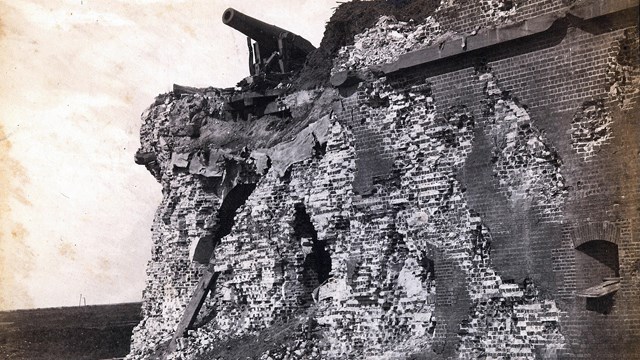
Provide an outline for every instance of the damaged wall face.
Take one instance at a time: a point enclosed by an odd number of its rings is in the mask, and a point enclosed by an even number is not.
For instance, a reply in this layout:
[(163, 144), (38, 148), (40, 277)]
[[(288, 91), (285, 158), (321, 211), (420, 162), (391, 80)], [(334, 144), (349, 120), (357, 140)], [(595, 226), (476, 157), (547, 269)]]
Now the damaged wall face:
[(509, 94), (501, 90), (490, 71), (477, 70), (480, 81), (484, 82), (485, 115), (489, 118), (485, 131), (488, 138), (493, 144), (493, 154), (492, 159), (494, 176), (512, 203), (525, 203), (520, 206), (542, 206), (547, 213), (558, 213), (566, 193), (566, 187), (563, 176), (560, 172), (561, 160), (555, 149), (549, 146), (546, 138), (532, 121), (526, 109), (511, 98)]
[[(451, 266), (461, 270), (465, 294), (461, 297), (468, 299), (467, 306), (457, 310), (466, 313), (458, 324), (450, 323), (453, 310), (439, 312), (431, 319), (437, 327), (431, 340), (440, 356), (446, 357), (457, 348), (449, 342), (458, 343), (457, 350), (474, 357), (483, 354), (492, 357), (508, 356), (515, 353), (530, 354), (537, 350), (552, 352), (555, 346), (561, 346), (563, 339), (557, 331), (558, 311), (554, 303), (538, 299), (534, 284), (505, 281), (493, 270), (490, 258), (491, 236), (481, 219), (468, 207), (462, 185), (456, 176), (465, 162), (474, 142), (475, 121), (474, 116), (463, 103), (440, 110), (433, 97), (431, 85), (427, 80), (402, 89), (374, 84), (380, 88), (376, 91), (366, 91), (382, 98), (389, 98), (388, 109), (381, 111), (360, 106), (364, 120), (363, 126), (382, 134), (384, 153), (393, 154), (394, 173), (399, 179), (389, 179), (374, 187), (376, 191), (362, 203), (368, 203), (375, 199), (391, 212), (408, 248), (420, 254), (439, 253), (435, 268), (436, 290), (450, 286), (451, 275), (446, 272), (439, 274), (439, 267)], [(505, 327), (505, 322), (523, 311), (528, 315)], [(515, 338), (516, 328), (523, 330), (528, 334)], [(554, 325), (543, 329), (539, 327), (541, 320)], [(492, 316), (493, 325), (486, 327), (488, 313)], [(459, 335), (451, 339), (451, 329)], [(356, 133), (359, 122), (353, 121)], [(482, 344), (488, 343), (495, 345), (489, 348)], [(460, 299), (449, 299), (454, 303)]]
[(579, 110), (575, 114), (571, 124), (571, 130), (572, 146), (577, 153), (582, 155), (586, 160), (595, 155), (599, 147), (609, 141), (611, 137), (611, 117), (606, 111), (604, 102), (601, 98), (600, 100), (584, 102)]
[[(287, 112), (235, 121), (225, 117), (225, 103), (234, 95), (219, 89), (205, 89), (189, 94), (161, 95), (143, 117), (139, 158), (163, 185), (164, 198), (154, 221), (154, 246), (144, 298), (144, 320), (135, 330), (130, 358), (148, 358), (168, 352), (169, 341), (209, 258), (219, 276), (187, 337), (179, 338), (170, 358), (353, 359), (456, 358), (619, 358), (636, 353), (640, 335), (638, 305), (640, 280), (639, 195), (640, 159), (637, 92), (634, 87), (638, 66), (637, 47), (637, 8), (584, 20), (565, 15), (573, 2), (541, 0), (463, 2), (446, 1), (425, 21), (403, 22), (386, 17), (362, 33), (334, 59), (334, 73), (347, 69), (359, 75), (339, 87), (277, 94)], [(449, 41), (464, 43), (465, 35), (551, 13), (559, 18), (542, 33), (472, 53), (384, 74), (377, 65), (398, 60), (399, 54)], [(618, 277), (619, 291), (595, 302), (576, 296), (605, 277)], [(587, 265), (605, 255), (603, 268)]]
[(624, 109), (631, 109), (636, 104), (640, 91), (640, 70), (639, 63), (640, 51), (637, 40), (638, 32), (633, 29), (626, 29), (623, 36), (614, 40), (611, 45), (611, 51), (614, 56), (609, 57), (607, 74), (610, 86), (609, 91), (609, 95), (618, 101), (620, 106)]

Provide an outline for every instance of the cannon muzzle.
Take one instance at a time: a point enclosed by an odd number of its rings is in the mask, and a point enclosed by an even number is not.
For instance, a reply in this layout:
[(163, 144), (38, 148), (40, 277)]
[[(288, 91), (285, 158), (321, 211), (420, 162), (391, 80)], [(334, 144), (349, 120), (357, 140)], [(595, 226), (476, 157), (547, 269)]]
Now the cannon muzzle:
[(298, 52), (305, 56), (315, 48), (309, 41), (297, 35), (279, 27), (271, 25), (242, 13), (232, 8), (228, 8), (223, 14), (222, 19), (223, 23), (241, 32), (258, 43), (259, 43), (263, 54), (269, 55), (273, 52), (279, 50), (278, 40), (286, 38)]

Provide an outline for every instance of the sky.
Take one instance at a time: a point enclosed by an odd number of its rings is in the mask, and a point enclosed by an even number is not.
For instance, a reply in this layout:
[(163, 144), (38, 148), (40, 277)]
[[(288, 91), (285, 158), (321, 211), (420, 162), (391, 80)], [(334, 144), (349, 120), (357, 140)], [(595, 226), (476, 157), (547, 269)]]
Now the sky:
[(139, 146), (140, 115), (158, 94), (168, 92), (174, 84), (202, 87), (210, 86), (229, 87), (248, 75), (246, 37), (221, 23), (222, 11), (230, 7), (303, 36), (316, 46), (320, 43), (325, 25), (337, 4), (336, 0), (206, 0), (193, 1), (146, 0), (0, 0), (0, 310), (68, 306), (78, 306), (82, 295), (88, 305), (140, 301), (145, 279), (145, 268), (151, 252), (151, 226), (155, 210), (161, 200), (161, 187), (145, 168), (134, 163), (133, 156)]

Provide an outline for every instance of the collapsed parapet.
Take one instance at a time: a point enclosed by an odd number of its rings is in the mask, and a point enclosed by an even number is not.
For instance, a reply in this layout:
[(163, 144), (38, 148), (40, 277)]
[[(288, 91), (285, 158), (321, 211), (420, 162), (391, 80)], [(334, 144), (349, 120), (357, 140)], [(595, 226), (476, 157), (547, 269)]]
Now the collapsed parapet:
[[(564, 2), (481, 2), (446, 2), (429, 21), (431, 51), (461, 48), (445, 61), (434, 58), (391, 69), (370, 65), (387, 56), (388, 46), (372, 47), (378, 34), (409, 51), (425, 29), (383, 18), (377, 30), (367, 30), (338, 61), (365, 54), (333, 88), (308, 92), (284, 91), (253, 108), (250, 91), (176, 88), (173, 93), (160, 97), (145, 116), (139, 160), (160, 176), (165, 197), (154, 222), (154, 251), (145, 298), (145, 321), (137, 328), (131, 357), (148, 357), (176, 335), (176, 328), (206, 267), (217, 274), (215, 292), (204, 299), (199, 312), (176, 342), (174, 357), (198, 358), (202, 356), (311, 359), (437, 357), (623, 357), (634, 353), (639, 334), (621, 319), (634, 319), (638, 285), (638, 184), (627, 180), (638, 173), (638, 94), (631, 89), (640, 64), (628, 49), (637, 49), (636, 7), (600, 13), (583, 2), (570, 9)], [(475, 37), (522, 34), (522, 22), (547, 14), (557, 21), (543, 31), (471, 51)], [(251, 116), (230, 116), (234, 95)], [(273, 100), (287, 106), (277, 115), (263, 113)], [(506, 24), (512, 27), (471, 32), (478, 26)], [(594, 336), (605, 340), (607, 345), (589, 343)], [(570, 15), (578, 7), (590, 16)], [(473, 16), (456, 16), (455, 8)]]
[(328, 116), (332, 99), (331, 91), (305, 91), (280, 96), (277, 101), (282, 112), (277, 115), (271, 113), (244, 120), (233, 117), (234, 110), (229, 110), (230, 104), (235, 102), (238, 97), (248, 99), (256, 94), (249, 92), (240, 93), (223, 89), (208, 89), (184, 91), (183, 87), (176, 87), (177, 91), (159, 97), (155, 105), (143, 114), (144, 123), (141, 132), (142, 146), (136, 154), (136, 162), (149, 167), (152, 174), (161, 181), (174, 178), (176, 172), (196, 176), (206, 182), (216, 196), (223, 197), (239, 182), (256, 183), (259, 178), (270, 170), (283, 174), (290, 165), (312, 156), (320, 150), (326, 141), (326, 134), (328, 126)]
[[(175, 327), (184, 315), (184, 307), (192, 296), (192, 290), (205, 272), (214, 250), (234, 226), (237, 209), (242, 207), (264, 176), (270, 174), (285, 178), (292, 164), (323, 156), (330, 124), (329, 118), (334, 90), (298, 92), (281, 97), (291, 115), (285, 117), (266, 115), (250, 120), (227, 120), (224, 105), (229, 96), (224, 90), (211, 88), (187, 91), (181, 89), (159, 97), (156, 103), (143, 114), (144, 123), (141, 132), (141, 147), (136, 157), (137, 161), (145, 165), (162, 184), (164, 197), (156, 215), (153, 231), (154, 240), (153, 255), (148, 269), (149, 281), (145, 294), (145, 319), (137, 334), (150, 343), (146, 347), (137, 341), (139, 356), (149, 356), (150, 347), (167, 346), (165, 337), (174, 336)], [(211, 304), (206, 304), (202, 314), (207, 313)]]

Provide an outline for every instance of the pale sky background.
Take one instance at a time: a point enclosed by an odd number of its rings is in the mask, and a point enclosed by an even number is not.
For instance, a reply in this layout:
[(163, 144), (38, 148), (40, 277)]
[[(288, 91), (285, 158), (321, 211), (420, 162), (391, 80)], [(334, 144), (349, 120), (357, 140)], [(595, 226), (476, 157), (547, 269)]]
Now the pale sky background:
[(150, 0), (0, 0), (0, 310), (78, 305), (81, 293), (92, 304), (139, 301), (144, 284), (146, 263), (150, 257), (151, 239), (150, 228), (155, 210), (161, 199), (161, 187), (144, 167), (134, 164), (133, 156), (139, 146), (140, 115), (158, 94), (169, 91), (173, 83), (202, 87), (210, 86), (229, 87), (248, 74), (246, 37), (221, 23), (221, 16), (227, 6), (299, 34), (318, 46), (328, 20), (337, 4), (335, 0), (210, 0), (188, 1)]

